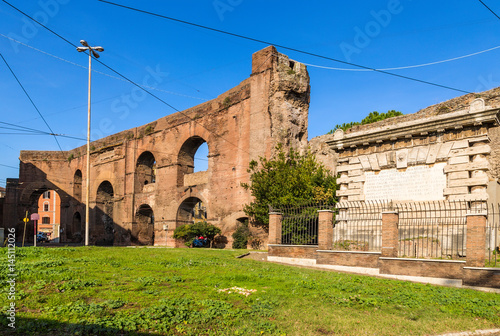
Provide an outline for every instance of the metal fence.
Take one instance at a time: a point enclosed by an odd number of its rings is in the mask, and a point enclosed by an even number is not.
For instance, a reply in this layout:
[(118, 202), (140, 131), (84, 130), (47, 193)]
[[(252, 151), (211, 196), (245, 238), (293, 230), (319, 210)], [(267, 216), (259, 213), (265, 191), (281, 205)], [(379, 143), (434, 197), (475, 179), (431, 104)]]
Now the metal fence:
[(500, 240), (500, 204), (492, 204), (488, 206), (488, 217), (486, 228), (486, 251), (487, 255), (486, 266), (493, 267), (500, 267), (500, 252), (499, 248)]
[(433, 202), (425, 202), (405, 203), (394, 205), (399, 214), (399, 242), (398, 257), (461, 259), (466, 257), (466, 215), (470, 210), (470, 202), (462, 201), (437, 201)]
[(500, 205), (487, 205), (483, 202), (457, 201), (448, 201), (397, 203), (389, 201), (361, 201), (357, 202), (341, 202), (336, 204), (314, 203), (307, 203), (296, 205), (285, 205), (270, 207), (270, 210), (282, 213), (282, 231), (281, 244), (288, 245), (318, 245), (318, 210), (328, 209), (334, 211), (333, 240), (333, 250), (356, 251), (371, 251), (380, 252), (382, 245), (382, 211), (393, 210), (399, 214), (398, 235), (399, 244), (398, 249), (398, 257), (421, 258), (465, 259), (466, 255), (467, 219), (466, 214), (473, 212), (487, 213), (487, 221), (485, 238), (486, 242), (486, 266), (493, 267), (500, 267)]
[(341, 202), (336, 205), (336, 211), (335, 222), (333, 230), (333, 250), (356, 251), (369, 251), (380, 252), (382, 247), (382, 211), (392, 208), (392, 203), (388, 201), (360, 201), (358, 202)]
[(318, 222), (319, 214), (317, 210), (333, 208), (334, 205), (320, 203), (314, 202), (309, 203), (304, 203), (296, 205), (282, 205), (269, 207), (272, 212), (280, 212), (282, 215), (282, 229), (281, 244), (286, 245), (318, 245)]

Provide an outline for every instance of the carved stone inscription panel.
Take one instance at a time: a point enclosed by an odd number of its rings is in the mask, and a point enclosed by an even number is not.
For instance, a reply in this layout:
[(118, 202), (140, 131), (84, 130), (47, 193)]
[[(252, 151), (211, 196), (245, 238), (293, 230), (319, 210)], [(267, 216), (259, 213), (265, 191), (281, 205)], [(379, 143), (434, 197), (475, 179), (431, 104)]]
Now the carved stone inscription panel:
[(408, 167), (403, 171), (396, 169), (386, 169), (379, 172), (365, 172), (366, 180), (364, 186), (365, 200), (379, 200), (388, 199), (386, 200), (415, 201), (445, 200), (443, 193), (446, 186), (446, 176), (443, 169), (447, 164), (443, 162), (432, 165), (421, 165)]

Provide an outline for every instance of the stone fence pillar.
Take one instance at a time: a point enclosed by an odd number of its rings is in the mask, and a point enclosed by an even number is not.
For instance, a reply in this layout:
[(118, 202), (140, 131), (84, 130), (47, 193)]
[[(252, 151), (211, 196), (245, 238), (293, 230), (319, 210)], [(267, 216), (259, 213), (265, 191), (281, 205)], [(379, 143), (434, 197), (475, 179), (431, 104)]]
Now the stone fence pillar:
[(486, 228), (487, 214), (483, 212), (481, 213), (470, 213), (466, 215), (467, 221), (466, 220), (467, 228), (467, 236), (466, 249), (467, 253), (466, 260), (466, 265), (470, 267), (484, 267), (486, 258)]
[(269, 213), (269, 233), (268, 244), (281, 244), (282, 230), (282, 214), (278, 212), (273, 212)]
[(331, 250), (333, 246), (333, 210), (318, 210), (319, 215), (318, 222), (318, 249), (323, 250)]
[(394, 211), (383, 211), (382, 214), (382, 246), (381, 257), (397, 257), (398, 253), (398, 228), (399, 216), (398, 212)]

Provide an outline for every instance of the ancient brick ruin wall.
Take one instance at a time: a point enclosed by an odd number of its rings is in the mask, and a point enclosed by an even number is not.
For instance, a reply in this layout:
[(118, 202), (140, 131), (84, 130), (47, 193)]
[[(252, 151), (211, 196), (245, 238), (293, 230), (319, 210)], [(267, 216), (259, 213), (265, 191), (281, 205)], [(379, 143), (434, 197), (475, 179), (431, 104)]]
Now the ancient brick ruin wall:
[[(172, 237), (174, 229), (183, 223), (187, 213), (183, 209), (190, 206), (193, 200), (200, 200), (206, 206), (208, 221), (219, 226), (227, 239), (226, 246), (230, 247), (237, 220), (246, 217), (242, 209), (251, 199), (250, 193), (242, 188), (241, 183), (249, 183), (248, 164), (262, 155), (269, 158), (278, 142), (304, 149), (307, 144), (307, 120), (309, 97), (309, 77), (304, 64), (290, 63), (287, 57), (278, 53), (274, 47), (268, 47), (253, 55), (251, 76), (236, 87), (222, 94), (215, 99), (184, 111), (170, 115), (143, 126), (121, 132), (91, 143), (90, 226), (90, 243), (151, 244), (153, 230), (140, 220), (141, 211), (149, 207), (154, 212), (154, 245), (177, 246)], [(84, 204), (86, 191), (86, 146), (65, 152), (22, 151), (17, 203), (10, 206), (12, 210), (5, 218), (8, 225), (20, 225), (20, 219), (28, 207), (33, 213), (33, 200), (45, 190), (54, 188), (62, 199), (61, 218), (63, 232), (60, 239), (68, 241), (77, 230), (81, 230), (80, 224), (73, 225), (77, 213), (85, 224)], [(208, 171), (193, 173), (193, 155), (203, 142), (208, 143)], [(145, 158), (156, 161), (155, 181), (148, 181), (139, 163)]]

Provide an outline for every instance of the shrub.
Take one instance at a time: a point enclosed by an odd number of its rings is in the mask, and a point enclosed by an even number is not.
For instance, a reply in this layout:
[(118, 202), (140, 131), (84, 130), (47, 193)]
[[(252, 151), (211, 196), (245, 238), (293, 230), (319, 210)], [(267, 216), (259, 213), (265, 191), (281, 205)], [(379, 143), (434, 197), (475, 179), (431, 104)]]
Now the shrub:
[(183, 240), (186, 246), (191, 246), (193, 242), (196, 237), (201, 236), (206, 237), (209, 243), (209, 246), (212, 246), (212, 243), (216, 235), (220, 234), (221, 230), (214, 225), (204, 221), (191, 224), (187, 224), (182, 226), (175, 229), (173, 237), (176, 239), (180, 239)]
[(251, 233), (250, 233), (248, 221), (244, 221), (246, 222), (240, 223), (238, 224), (236, 230), (232, 235), (233, 239), (232, 248), (235, 249), (245, 249), (247, 248), (248, 240), (251, 236)]

